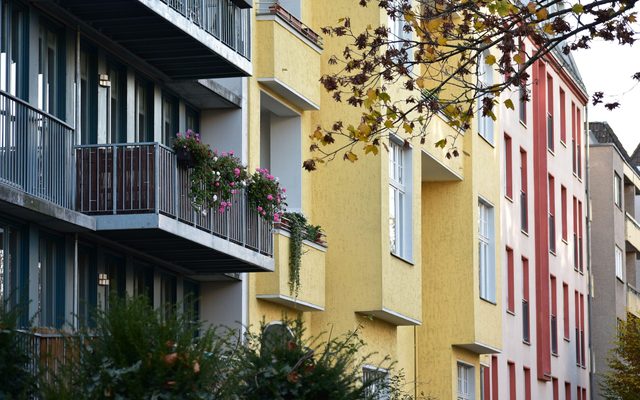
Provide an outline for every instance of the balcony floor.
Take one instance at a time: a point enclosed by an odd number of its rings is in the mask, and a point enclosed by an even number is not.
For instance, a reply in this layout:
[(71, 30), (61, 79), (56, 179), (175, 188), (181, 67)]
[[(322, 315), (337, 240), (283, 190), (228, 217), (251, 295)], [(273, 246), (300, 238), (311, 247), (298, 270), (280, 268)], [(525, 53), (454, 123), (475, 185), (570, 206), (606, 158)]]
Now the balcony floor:
[(187, 269), (185, 273), (194, 279), (206, 280), (210, 277), (220, 273), (249, 272), (270, 272), (274, 270), (274, 261), (272, 257), (260, 253), (255, 250), (217, 236), (188, 224), (161, 214), (147, 213), (149, 214), (117, 215), (96, 215), (96, 229), (100, 235), (126, 246)]

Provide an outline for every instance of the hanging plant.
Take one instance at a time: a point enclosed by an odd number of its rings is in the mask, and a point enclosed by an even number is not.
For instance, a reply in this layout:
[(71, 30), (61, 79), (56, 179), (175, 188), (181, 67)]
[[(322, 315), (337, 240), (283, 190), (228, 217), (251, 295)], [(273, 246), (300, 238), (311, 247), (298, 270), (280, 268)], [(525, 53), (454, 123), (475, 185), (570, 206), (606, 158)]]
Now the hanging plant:
[(286, 189), (280, 186), (278, 179), (269, 173), (268, 169), (257, 168), (255, 173), (247, 180), (247, 191), (249, 206), (254, 209), (265, 218), (270, 221), (279, 222), (282, 216), (284, 208), (286, 205)]
[(307, 234), (307, 221), (304, 215), (300, 213), (294, 213), (290, 212), (283, 216), (287, 221), (290, 233), (289, 250), (289, 278), (288, 282), (291, 295), (298, 296), (300, 285), (300, 273), (302, 250), (302, 243)]

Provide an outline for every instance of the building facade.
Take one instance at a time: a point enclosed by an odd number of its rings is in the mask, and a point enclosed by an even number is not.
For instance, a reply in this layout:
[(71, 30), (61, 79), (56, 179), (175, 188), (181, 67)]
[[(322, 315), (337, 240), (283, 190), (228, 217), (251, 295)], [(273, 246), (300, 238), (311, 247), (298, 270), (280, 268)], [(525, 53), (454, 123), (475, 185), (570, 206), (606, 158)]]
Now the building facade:
[(640, 226), (637, 221), (640, 215), (637, 198), (640, 194), (640, 175), (633, 158), (629, 156), (611, 128), (606, 122), (591, 122), (589, 126), (592, 139), (590, 146), (589, 176), (592, 187), (602, 189), (591, 191), (591, 198), (593, 214), (591, 239), (592, 243), (591, 263), (594, 283), (592, 313), (592, 326), (599, 328), (593, 329), (592, 340), (594, 364), (594, 399), (602, 399), (599, 389), (603, 374), (607, 372), (607, 359), (616, 338), (618, 321), (627, 319), (628, 315), (640, 316), (640, 296), (638, 292), (638, 252), (640, 248)]

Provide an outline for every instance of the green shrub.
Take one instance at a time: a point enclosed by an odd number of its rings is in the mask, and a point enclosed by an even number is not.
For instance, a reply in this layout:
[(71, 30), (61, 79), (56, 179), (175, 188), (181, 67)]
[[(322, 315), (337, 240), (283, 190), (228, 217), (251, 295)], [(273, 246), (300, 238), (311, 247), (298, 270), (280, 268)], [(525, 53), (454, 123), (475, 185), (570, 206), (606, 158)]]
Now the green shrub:
[(20, 308), (9, 308), (7, 302), (0, 303), (0, 399), (26, 399), (31, 397), (35, 389), (35, 379), (26, 368), (29, 358), (24, 347), (20, 345), (20, 333), (16, 331), (17, 325), (20, 315)]

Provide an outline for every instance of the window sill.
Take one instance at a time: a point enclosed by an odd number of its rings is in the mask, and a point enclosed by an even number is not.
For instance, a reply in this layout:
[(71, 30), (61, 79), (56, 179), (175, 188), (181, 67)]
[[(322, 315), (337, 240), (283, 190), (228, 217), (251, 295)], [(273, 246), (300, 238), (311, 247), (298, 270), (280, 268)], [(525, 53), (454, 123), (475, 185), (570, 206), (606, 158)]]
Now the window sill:
[(616, 278), (620, 283), (624, 285), (624, 282), (622, 278), (617, 276), (616, 277)]
[(485, 302), (494, 306), (498, 305), (497, 304), (497, 302), (486, 299), (482, 297), (480, 297), (480, 301), (481, 300)]
[(528, 346), (532, 345), (531, 344), (530, 341), (524, 340), (523, 338), (522, 343), (524, 344)]
[(529, 235), (528, 231), (522, 230), (521, 228), (521, 233), (528, 237)]
[(560, 144), (566, 148), (567, 148), (567, 145), (565, 141), (561, 140), (560, 139)]
[(515, 311), (513, 311), (508, 309), (507, 308), (506, 313), (511, 315), (515, 317), (516, 316)]
[(555, 257), (557, 256), (555, 248), (554, 250), (550, 249), (549, 248), (549, 253), (553, 255)]
[(506, 198), (509, 202), (513, 203), (514, 201), (511, 196), (505, 194), (504, 198), (505, 196), (505, 200)]
[(555, 149), (549, 148), (547, 148), (548, 152), (549, 153), (553, 156), (555, 157)]
[(411, 266), (413, 266), (415, 265), (413, 261), (410, 259), (399, 255), (392, 252), (390, 252), (391, 256), (398, 259)]
[(562, 337), (564, 338), (562, 339), (568, 343), (570, 343), (570, 338), (566, 337)]
[(561, 241), (566, 245), (568, 245), (568, 240), (566, 238), (562, 238)]
[(488, 144), (493, 148), (495, 149), (495, 143), (492, 142), (479, 132), (478, 131), (478, 136), (479, 136)]
[(527, 125), (525, 121), (519, 120), (520, 125), (526, 129), (527, 127)]
[(559, 357), (558, 353), (551, 352), (551, 355), (554, 357), (558, 358)]

